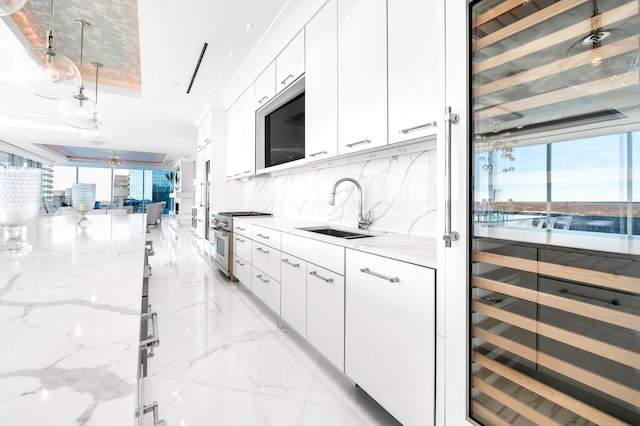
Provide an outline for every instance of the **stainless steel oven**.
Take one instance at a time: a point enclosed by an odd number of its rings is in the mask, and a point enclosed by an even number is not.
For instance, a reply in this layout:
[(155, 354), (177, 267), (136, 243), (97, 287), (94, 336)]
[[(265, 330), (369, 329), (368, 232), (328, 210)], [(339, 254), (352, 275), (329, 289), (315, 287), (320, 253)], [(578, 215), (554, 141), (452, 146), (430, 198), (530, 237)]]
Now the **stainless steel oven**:
[(230, 230), (222, 228), (213, 228), (214, 242), (213, 248), (216, 250), (213, 253), (213, 259), (217, 265), (225, 275), (230, 276), (231, 255), (230, 244), (231, 239), (230, 238), (231, 233)]
[(244, 217), (271, 216), (271, 214), (258, 212), (249, 211), (247, 212), (222, 212), (212, 215), (212, 218), (210, 230), (214, 236), (212, 250), (212, 256), (216, 265), (225, 275), (234, 280), (233, 271), (233, 232), (233, 217)]

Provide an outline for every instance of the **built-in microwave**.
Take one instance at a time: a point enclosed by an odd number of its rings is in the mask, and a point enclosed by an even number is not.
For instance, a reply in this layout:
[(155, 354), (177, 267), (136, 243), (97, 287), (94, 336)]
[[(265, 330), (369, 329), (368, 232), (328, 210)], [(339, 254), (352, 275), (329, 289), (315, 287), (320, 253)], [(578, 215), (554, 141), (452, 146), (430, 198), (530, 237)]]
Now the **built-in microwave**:
[(305, 155), (305, 106), (304, 75), (279, 94), (256, 113), (256, 164), (258, 170), (297, 161), (304, 161)]

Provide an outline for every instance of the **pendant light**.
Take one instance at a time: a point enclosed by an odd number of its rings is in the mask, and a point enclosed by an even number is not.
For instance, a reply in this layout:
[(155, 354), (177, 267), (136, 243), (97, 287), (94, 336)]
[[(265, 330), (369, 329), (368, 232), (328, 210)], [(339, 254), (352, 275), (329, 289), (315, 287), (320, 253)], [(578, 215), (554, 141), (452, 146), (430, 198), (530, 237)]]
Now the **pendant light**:
[[(58, 110), (60, 116), (64, 122), (73, 127), (84, 129), (88, 129), (92, 128), (101, 121), (101, 114), (96, 103), (84, 95), (84, 82), (82, 82), (76, 95), (71, 98), (64, 99), (60, 102)], [(81, 25), (80, 58), (80, 71), (82, 75), (83, 64), (84, 32), (84, 27), (90, 25), (88, 22), (81, 19), (75, 19)]]
[(53, 29), (54, 17), (54, 1), (50, 0), (50, 27), (46, 34), (46, 42), (45, 47), (35, 47), (21, 52), (14, 61), (14, 72), (27, 90), (38, 96), (49, 99), (61, 99), (72, 96), (77, 91), (81, 84), (81, 73), (73, 62), (67, 57), (56, 52), (55, 41)]
[(113, 154), (106, 158), (105, 161), (111, 168), (116, 168), (121, 165), (124, 161), (122, 158), (117, 155), (116, 151), (113, 151)]
[[(111, 129), (103, 124), (97, 119), (95, 119), (94, 122), (95, 123), (93, 127), (89, 129), (83, 130), (81, 133), (81, 137), (84, 141), (94, 145), (101, 145), (105, 144), (110, 141), (111, 135)], [(95, 101), (97, 106), (98, 100), (98, 71), (103, 65), (99, 63), (92, 63), (96, 69), (95, 88)]]
[(6, 16), (14, 13), (20, 9), (26, 4), (27, 0), (0, 0), (0, 16)]
[(638, 46), (638, 35), (619, 28), (609, 28), (605, 29), (602, 25), (602, 15), (598, 9), (597, 0), (592, 0), (593, 12), (590, 19), (591, 31), (573, 43), (568, 50), (561, 63), (562, 78), (571, 86), (576, 86), (599, 81), (612, 88), (625, 84), (620, 81), (638, 66), (640, 52)]

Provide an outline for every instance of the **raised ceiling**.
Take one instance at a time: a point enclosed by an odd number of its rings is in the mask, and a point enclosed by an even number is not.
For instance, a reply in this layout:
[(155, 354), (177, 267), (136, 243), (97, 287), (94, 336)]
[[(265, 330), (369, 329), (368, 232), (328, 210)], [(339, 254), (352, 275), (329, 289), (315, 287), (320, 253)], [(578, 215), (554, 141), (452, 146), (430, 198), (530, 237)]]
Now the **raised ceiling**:
[[(287, 4), (288, 0), (191, 0), (187, 3), (164, 0), (56, 0), (54, 4), (54, 28), (57, 50), (79, 64), (80, 27), (75, 19), (84, 19), (91, 24), (85, 31), (85, 88), (90, 97), (94, 96), (94, 70), (89, 63), (98, 61), (105, 66), (100, 72), (98, 101), (103, 113), (104, 124), (111, 128), (113, 136), (108, 145), (96, 151), (96, 158), (118, 151), (148, 152), (154, 159), (163, 156), (162, 164), (168, 166), (182, 158), (194, 159), (196, 151), (196, 128), (210, 107), (225, 108), (219, 97), (233, 79), (239, 68), (260, 41)], [(13, 74), (12, 59), (20, 49), (44, 45), (46, 31), (49, 26), (50, 0), (29, 0), (23, 9), (14, 15), (2, 18), (4, 24), (0, 23), (0, 56), (9, 59), (0, 62), (0, 143), (41, 156), (50, 163), (63, 163), (69, 161), (68, 157), (54, 153), (43, 145), (88, 146), (79, 138), (79, 131), (65, 125), (57, 115), (57, 102), (40, 98), (27, 92)], [(204, 43), (209, 44), (190, 94), (186, 92)]]

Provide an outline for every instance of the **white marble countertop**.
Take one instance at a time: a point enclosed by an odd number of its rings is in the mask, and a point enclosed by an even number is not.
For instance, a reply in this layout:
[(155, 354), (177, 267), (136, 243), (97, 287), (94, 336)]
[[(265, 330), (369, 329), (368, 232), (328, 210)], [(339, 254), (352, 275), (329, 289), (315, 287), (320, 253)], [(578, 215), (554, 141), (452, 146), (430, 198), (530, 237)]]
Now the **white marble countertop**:
[[(284, 217), (243, 217), (234, 219), (234, 221), (245, 221), (252, 224), (321, 241), (361, 251), (379, 255), (431, 268), (436, 270), (437, 239), (433, 238), (378, 231), (366, 231), (344, 227), (339, 225), (335, 226), (324, 223)], [(344, 239), (297, 229), (308, 227), (318, 227), (321, 226), (329, 226), (336, 229), (347, 230), (373, 235), (372, 237), (353, 239)]]
[(76, 227), (77, 216), (41, 217), (27, 227), (26, 239), (34, 248), (17, 257), (0, 252), (0, 417), (2, 425), (49, 426), (92, 425), (97, 426), (133, 425), (137, 401), (136, 397), (143, 269), (146, 232), (145, 215), (90, 215), (91, 226), (84, 230)]

